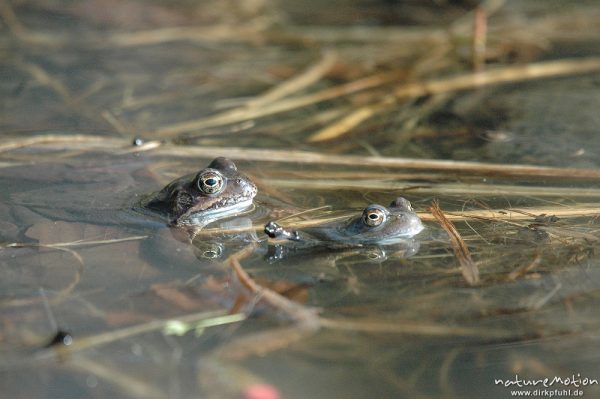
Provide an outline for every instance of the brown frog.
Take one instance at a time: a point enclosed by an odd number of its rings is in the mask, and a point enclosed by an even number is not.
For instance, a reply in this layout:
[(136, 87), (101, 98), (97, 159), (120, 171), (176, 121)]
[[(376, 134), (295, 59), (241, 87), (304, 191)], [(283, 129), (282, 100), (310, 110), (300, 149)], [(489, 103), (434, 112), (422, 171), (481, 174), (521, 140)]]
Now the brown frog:
[(252, 208), (253, 200), (257, 193), (257, 187), (250, 179), (239, 172), (233, 161), (223, 157), (217, 157), (207, 167), (201, 170), (197, 174), (187, 175), (175, 180), (166, 186), (145, 204), (145, 208), (164, 214), (169, 220), (171, 225), (178, 226), (203, 226), (221, 218), (237, 215)]

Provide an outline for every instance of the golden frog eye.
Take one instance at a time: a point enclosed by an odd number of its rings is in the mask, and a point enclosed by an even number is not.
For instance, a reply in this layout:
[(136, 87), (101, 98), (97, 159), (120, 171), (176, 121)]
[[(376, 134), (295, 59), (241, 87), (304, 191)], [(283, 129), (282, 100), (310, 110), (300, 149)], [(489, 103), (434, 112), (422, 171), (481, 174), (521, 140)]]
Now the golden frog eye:
[(206, 259), (217, 259), (221, 257), (223, 250), (222, 246), (216, 245), (206, 250), (202, 253), (202, 257)]
[(203, 193), (208, 194), (217, 194), (221, 192), (225, 186), (225, 179), (218, 171), (214, 170), (215, 171), (208, 171), (204, 172), (199, 175), (197, 183), (198, 187)]
[(363, 215), (363, 221), (367, 226), (374, 227), (381, 225), (386, 219), (386, 213), (382, 209), (369, 207), (364, 210)]
[(221, 257), (224, 250), (222, 244), (218, 243), (198, 241), (195, 241), (194, 244), (195, 247), (194, 252), (196, 255), (201, 257), (205, 259), (217, 259)]

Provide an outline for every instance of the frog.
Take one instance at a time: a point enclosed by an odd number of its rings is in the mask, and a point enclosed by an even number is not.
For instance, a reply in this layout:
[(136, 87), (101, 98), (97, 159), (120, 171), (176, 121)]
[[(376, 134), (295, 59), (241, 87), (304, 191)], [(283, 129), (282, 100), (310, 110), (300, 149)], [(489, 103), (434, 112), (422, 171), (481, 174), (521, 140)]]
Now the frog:
[(182, 176), (169, 183), (160, 190), (141, 201), (141, 211), (157, 214), (166, 220), (168, 229), (157, 232), (152, 244), (152, 250), (159, 250), (155, 255), (171, 263), (175, 252), (182, 263), (192, 264), (194, 257), (204, 262), (218, 263), (233, 253), (248, 245), (255, 245), (260, 241), (253, 227), (252, 219), (248, 216), (256, 217), (261, 214), (255, 205), (254, 200), (258, 192), (256, 184), (248, 177), (239, 171), (235, 163), (226, 157), (216, 157), (205, 167), (195, 173)]
[[(165, 264), (193, 264), (193, 253), (202, 254), (201, 260), (223, 258), (238, 247), (258, 240), (250, 220), (240, 224), (240, 215), (254, 210), (253, 199), (257, 193), (256, 185), (247, 177), (239, 172), (234, 162), (224, 157), (217, 157), (196, 173), (178, 178), (161, 189), (156, 186), (156, 178), (146, 160), (139, 157), (110, 157), (106, 159), (72, 159), (60, 164), (42, 164), (0, 170), (0, 180), (17, 189), (7, 190), (6, 199), (0, 202), (0, 210), (6, 225), (0, 236), (0, 242), (52, 243), (64, 239), (58, 234), (44, 231), (56, 229), (58, 225), (76, 235), (75, 229), (85, 229), (84, 234), (115, 237), (137, 235), (147, 235), (141, 244), (145, 253), (160, 253), (159, 261)], [(220, 232), (196, 237), (197, 231), (209, 225)], [(81, 239), (73, 235), (72, 240)], [(234, 231), (228, 234), (220, 231)]]
[[(266, 224), (264, 230), (268, 237), (276, 241), (271, 245), (265, 258), (267, 262), (273, 263), (285, 260), (288, 264), (293, 263), (293, 258), (303, 258), (302, 263), (306, 263), (306, 258), (315, 256), (326, 257), (332, 264), (344, 258), (359, 256), (371, 262), (381, 263), (391, 256), (398, 258), (407, 258), (416, 254), (419, 250), (421, 244), (419, 239), (415, 238), (425, 227), (407, 199), (398, 196), (388, 207), (377, 204), (371, 204), (364, 208), (361, 213), (342, 220), (337, 220), (304, 229), (300, 232), (287, 230), (275, 222), (271, 221)], [(295, 242), (286, 245), (285, 241)]]
[(308, 234), (309, 238), (303, 237), (299, 231), (288, 231), (272, 220), (265, 225), (264, 232), (271, 238), (281, 238), (293, 241), (303, 241), (326, 246), (337, 247), (342, 246), (346, 247), (372, 245), (390, 245), (400, 243), (410, 239), (421, 232), (424, 228), (422, 221), (413, 209), (411, 203), (403, 197), (396, 197), (388, 207), (377, 204), (370, 204), (363, 210), (361, 214), (342, 221), (335, 221), (305, 229), (304, 233)]
[(257, 193), (257, 187), (249, 178), (239, 172), (234, 162), (224, 157), (217, 157), (204, 168), (197, 173), (184, 176), (177, 179), (167, 185), (144, 204), (145, 208), (159, 213), (167, 217), (171, 226), (204, 226), (216, 220), (240, 214), (252, 208), (253, 200)]

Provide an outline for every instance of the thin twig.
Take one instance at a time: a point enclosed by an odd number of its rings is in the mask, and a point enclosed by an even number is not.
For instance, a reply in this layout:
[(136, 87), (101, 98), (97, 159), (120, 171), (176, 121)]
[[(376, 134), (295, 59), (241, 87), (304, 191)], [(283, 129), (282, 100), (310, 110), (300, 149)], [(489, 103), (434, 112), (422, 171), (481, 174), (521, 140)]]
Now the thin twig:
[(260, 296), (260, 300), (270, 305), (283, 313), (292, 320), (302, 325), (303, 329), (307, 329), (315, 330), (319, 328), (319, 320), (315, 309), (308, 308), (301, 305), (286, 298), (272, 290), (261, 286), (254, 281), (245, 271), (237, 259), (233, 256), (230, 261), (230, 265), (234, 271), (237, 277), (244, 287), (254, 294)]
[(288, 346), (292, 343), (311, 335), (320, 329), (319, 318), (315, 309), (305, 307), (290, 300), (271, 290), (256, 283), (245, 271), (236, 257), (230, 257), (230, 265), (241, 285), (253, 295), (255, 300), (267, 304), (282, 313), (288, 318), (294, 321), (294, 325), (252, 334), (235, 339), (216, 349), (211, 356), (217, 359), (231, 361), (238, 361), (252, 355), (263, 355), (269, 352), (281, 349)]

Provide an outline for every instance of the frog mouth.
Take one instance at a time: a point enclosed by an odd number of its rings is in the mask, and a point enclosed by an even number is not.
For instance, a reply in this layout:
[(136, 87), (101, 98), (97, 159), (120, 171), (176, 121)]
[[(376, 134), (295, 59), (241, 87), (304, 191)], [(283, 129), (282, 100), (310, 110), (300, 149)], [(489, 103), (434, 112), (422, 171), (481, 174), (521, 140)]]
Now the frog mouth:
[(250, 211), (253, 205), (253, 198), (252, 197), (243, 200), (221, 199), (212, 203), (207, 207), (203, 209), (195, 210), (183, 215), (177, 222), (178, 225), (193, 225), (204, 226), (218, 219), (238, 215), (243, 212)]

